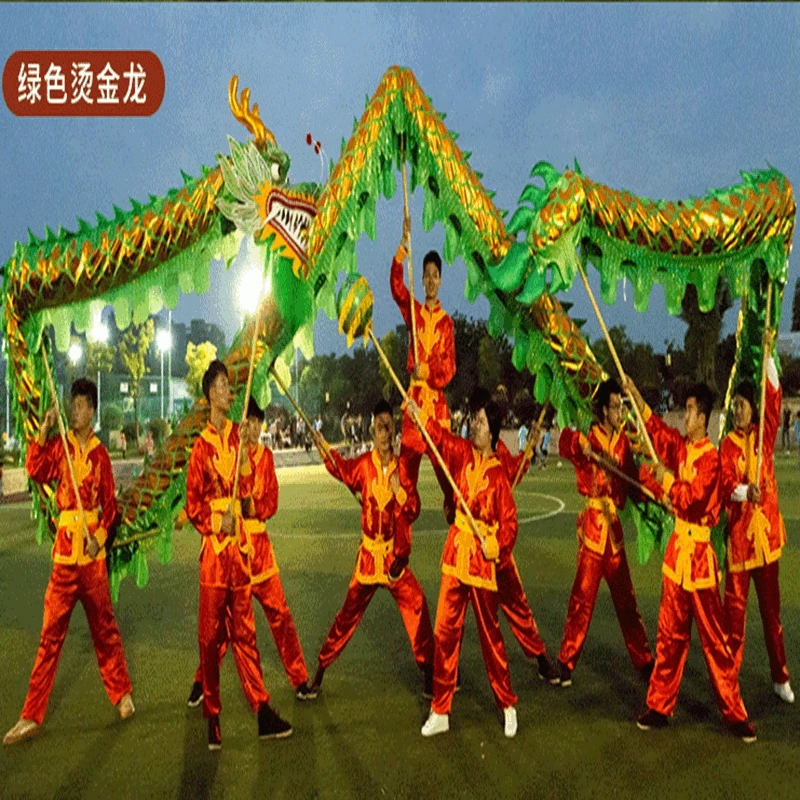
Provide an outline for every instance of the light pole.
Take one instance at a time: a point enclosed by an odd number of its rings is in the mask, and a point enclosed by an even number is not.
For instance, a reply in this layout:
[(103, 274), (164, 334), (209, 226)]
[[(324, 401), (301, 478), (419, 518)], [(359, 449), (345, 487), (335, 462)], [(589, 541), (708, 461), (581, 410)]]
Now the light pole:
[(171, 351), (171, 334), (169, 329), (162, 329), (158, 331), (156, 339), (157, 347), (160, 353), (161, 366), (161, 418), (164, 419), (164, 355), (165, 351)]
[[(172, 418), (173, 412), (172, 376), (172, 348), (170, 345), (168, 352), (168, 406), (170, 419)], [(171, 346), (172, 338), (172, 311), (168, 310), (168, 329), (170, 344)]]
[[(98, 344), (107, 344), (109, 333), (107, 326), (100, 321), (95, 325), (91, 331), (90, 336), (91, 341)], [(97, 419), (95, 430), (101, 429), (101, 374), (100, 365), (98, 361), (97, 366), (97, 386), (98, 390)]]
[(83, 356), (83, 351), (81, 345), (77, 341), (73, 341), (68, 350), (68, 358), (73, 368), (76, 366)]

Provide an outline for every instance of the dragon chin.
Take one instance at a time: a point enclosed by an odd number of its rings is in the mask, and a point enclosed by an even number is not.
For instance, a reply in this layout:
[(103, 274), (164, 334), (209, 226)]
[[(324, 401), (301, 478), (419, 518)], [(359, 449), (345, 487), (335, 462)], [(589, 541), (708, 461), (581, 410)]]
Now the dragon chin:
[(287, 247), (292, 256), (294, 273), (297, 277), (308, 278), (307, 249), (311, 225), (317, 213), (317, 206), (313, 199), (305, 194), (297, 194), (271, 186), (268, 191), (262, 206), (264, 210), (264, 224), (255, 237), (257, 242), (264, 242), (274, 235), (272, 250), (276, 251)]

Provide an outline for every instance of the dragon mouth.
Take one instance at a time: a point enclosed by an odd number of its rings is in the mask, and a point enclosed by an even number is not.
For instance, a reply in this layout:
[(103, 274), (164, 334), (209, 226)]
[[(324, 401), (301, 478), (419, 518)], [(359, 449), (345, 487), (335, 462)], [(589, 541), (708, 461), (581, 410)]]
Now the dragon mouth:
[(266, 225), (272, 227), (285, 243), (300, 260), (305, 261), (307, 256), (307, 249), (311, 225), (317, 212), (316, 206), (311, 202), (284, 194), (277, 189), (273, 189), (268, 196), (266, 207)]

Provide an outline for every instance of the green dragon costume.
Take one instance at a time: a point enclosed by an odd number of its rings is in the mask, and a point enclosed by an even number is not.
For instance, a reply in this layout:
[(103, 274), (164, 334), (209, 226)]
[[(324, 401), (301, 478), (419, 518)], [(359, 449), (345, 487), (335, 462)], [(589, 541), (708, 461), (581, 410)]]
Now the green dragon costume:
[[(62, 229), (18, 244), (3, 268), (4, 328), (8, 344), (16, 435), (23, 441), (33, 436), (48, 405), (41, 335), (52, 324), (57, 348), (67, 350), (72, 323), (82, 333), (105, 305), (113, 305), (119, 328), (140, 323), (164, 306), (175, 308), (182, 293), (207, 291), (211, 261), (220, 257), (229, 265), (247, 235), (262, 248), (269, 290), (260, 313), (266, 324), (259, 336), (253, 390), (261, 404), (269, 400), (269, 369), (273, 364), (288, 384), (293, 344), (309, 358), (313, 353), (313, 323), (319, 309), (336, 318), (336, 281), (357, 271), (356, 243), (363, 232), (375, 238), (377, 198), (392, 196), (397, 188), (395, 173), (404, 158), (410, 166), (410, 186), (424, 191), (423, 227), (445, 226), (444, 260), (464, 259), (469, 273), (465, 293), (470, 302), (482, 293), (490, 302), (489, 333), (512, 337), (514, 367), (531, 372), (535, 398), (553, 404), (561, 425), (589, 426), (592, 396), (604, 376), (577, 324), (570, 319), (554, 293), (571, 286), (579, 263), (593, 263), (601, 275), (604, 301), (613, 302), (620, 277), (632, 281), (637, 310), (645, 311), (653, 282), (664, 284), (669, 313), (678, 313), (687, 283), (696, 284), (702, 310), (711, 307), (721, 274), (744, 300), (740, 314), (736, 366), (731, 378), (760, 373), (766, 279), (773, 281), (776, 294), (774, 325), (778, 322), (797, 207), (789, 181), (775, 170), (743, 174), (743, 183), (685, 202), (652, 202), (590, 181), (577, 167), (562, 174), (546, 163), (537, 164), (531, 173), (545, 185), (527, 185), (508, 226), (474, 169), (409, 69), (390, 67), (381, 81), (324, 185), (289, 183), (290, 161), (249, 101), (247, 88), (239, 96), (236, 76), (231, 80), (229, 101), (234, 116), (254, 137), (243, 145), (229, 138), (230, 154), (168, 194), (97, 220), (94, 226), (80, 219), (76, 233)], [(154, 549), (162, 562), (169, 559), (173, 521), (183, 507), (186, 465), (193, 442), (208, 420), (208, 405), (201, 399), (188, 413), (121, 499), (122, 523), (110, 555), (112, 592), (115, 598), (123, 576), (133, 573), (139, 586), (147, 582), (147, 554)], [(237, 400), (231, 413), (241, 412), (255, 322), (251, 320), (237, 335), (226, 359)], [(49, 534), (53, 490), (35, 485), (33, 506), (40, 542)]]

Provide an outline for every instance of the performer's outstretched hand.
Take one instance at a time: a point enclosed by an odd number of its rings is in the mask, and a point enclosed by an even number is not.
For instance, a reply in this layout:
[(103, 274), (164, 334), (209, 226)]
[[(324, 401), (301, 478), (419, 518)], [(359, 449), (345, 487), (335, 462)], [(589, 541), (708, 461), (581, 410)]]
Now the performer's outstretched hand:
[(95, 559), (99, 553), (100, 549), (99, 543), (97, 539), (94, 535), (91, 535), (88, 540), (86, 551), (90, 558)]
[(233, 515), (230, 511), (226, 511), (222, 516), (221, 525), (221, 529), (224, 534), (230, 535), (233, 533), (234, 525), (234, 520)]
[(408, 563), (408, 559), (395, 557), (389, 569), (389, 577), (391, 581), (397, 580), (400, 576)]
[(55, 405), (47, 410), (40, 426), (39, 433), (39, 444), (43, 445), (47, 439), (52, 428), (57, 423), (58, 415), (58, 410)]
[(403, 224), (403, 231), (401, 243), (405, 250), (408, 251), (411, 237), (411, 221), (409, 217), (404, 217)]
[(646, 404), (630, 376), (626, 375), (622, 381), (623, 388), (632, 398), (636, 404), (640, 412), (643, 412)]
[(760, 501), (761, 494), (760, 493), (760, 487), (754, 484), (749, 484), (747, 492), (747, 498), (751, 503), (758, 504)]
[(420, 419), (420, 410), (418, 406), (414, 400), (408, 399), (406, 403), (406, 409), (412, 419), (419, 423)]

